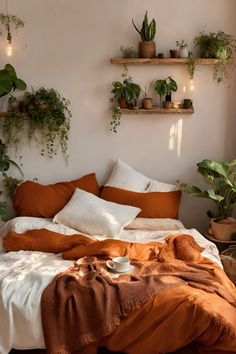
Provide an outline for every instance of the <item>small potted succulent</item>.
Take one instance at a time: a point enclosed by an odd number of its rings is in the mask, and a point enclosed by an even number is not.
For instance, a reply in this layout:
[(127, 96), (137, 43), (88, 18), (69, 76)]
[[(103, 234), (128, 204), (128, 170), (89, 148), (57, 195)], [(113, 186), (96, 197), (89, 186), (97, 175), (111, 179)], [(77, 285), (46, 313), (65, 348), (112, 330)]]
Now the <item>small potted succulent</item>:
[(147, 10), (142, 24), (141, 30), (140, 28), (139, 30), (132, 19), (132, 22), (134, 27), (140, 35), (142, 40), (139, 44), (139, 57), (142, 58), (152, 58), (156, 56), (156, 46), (154, 40), (154, 39), (156, 32), (156, 22), (153, 18), (149, 25), (148, 20), (148, 15)]
[(145, 109), (152, 109), (153, 105), (153, 98), (150, 97), (147, 92), (146, 87), (145, 85), (145, 89), (141, 92), (143, 93), (142, 106)]
[(180, 41), (176, 41), (176, 44), (179, 49), (178, 52), (178, 57), (180, 58), (184, 58), (184, 59), (189, 57), (188, 44), (187, 45), (186, 41), (182, 40), (180, 43)]
[(163, 80), (161, 79), (155, 81), (154, 84), (154, 88), (160, 97), (160, 104), (162, 107), (162, 101), (164, 96), (165, 96), (165, 100), (163, 103), (163, 107), (167, 109), (171, 109), (173, 106), (173, 104), (171, 94), (172, 92), (176, 92), (178, 88), (176, 81), (170, 76)]

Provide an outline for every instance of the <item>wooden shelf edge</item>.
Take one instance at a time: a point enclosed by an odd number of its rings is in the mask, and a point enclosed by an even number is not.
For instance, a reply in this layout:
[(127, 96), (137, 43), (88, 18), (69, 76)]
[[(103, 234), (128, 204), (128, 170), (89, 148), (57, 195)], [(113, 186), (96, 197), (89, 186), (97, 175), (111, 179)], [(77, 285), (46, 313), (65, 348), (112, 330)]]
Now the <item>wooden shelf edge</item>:
[[(12, 112), (0, 112), (0, 118), (10, 117), (14, 114)], [(20, 115), (23, 117), (27, 117), (29, 115), (26, 113), (21, 113), (20, 111)]]
[(157, 107), (155, 107), (151, 109), (141, 109), (143, 108), (135, 109), (121, 109), (121, 114), (130, 114), (134, 115), (141, 114), (193, 114), (194, 112), (194, 108), (186, 109), (180, 108), (176, 108), (168, 109)]
[[(110, 59), (110, 63), (113, 64), (142, 64), (161, 65), (183, 65), (188, 63), (188, 59), (176, 58), (131, 58), (115, 57)], [(217, 63), (218, 59), (195, 58), (195, 64), (200, 65), (213, 65)], [(226, 62), (230, 63), (234, 63), (234, 59), (230, 59)]]

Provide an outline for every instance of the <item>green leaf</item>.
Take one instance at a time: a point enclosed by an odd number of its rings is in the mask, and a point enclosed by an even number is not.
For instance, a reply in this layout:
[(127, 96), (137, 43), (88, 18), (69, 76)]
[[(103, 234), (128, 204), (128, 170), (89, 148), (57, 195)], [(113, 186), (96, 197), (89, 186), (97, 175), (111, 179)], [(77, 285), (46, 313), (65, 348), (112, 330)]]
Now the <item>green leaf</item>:
[(6, 70), (10, 72), (10, 73), (13, 77), (17, 77), (16, 74), (16, 72), (14, 68), (11, 64), (6, 64), (5, 67)]
[(15, 88), (21, 90), (25, 90), (27, 86), (25, 82), (22, 80), (17, 78), (15, 79), (14, 80)]
[(0, 78), (0, 95), (7, 94), (11, 92), (12, 88), (12, 83), (10, 79), (4, 78)]
[(208, 191), (207, 189), (207, 192), (209, 196), (210, 199), (220, 202), (225, 199), (224, 198), (224, 197), (218, 194), (217, 195), (213, 189), (209, 189)]
[(219, 163), (211, 160), (206, 159), (201, 162), (197, 164), (199, 172), (202, 174), (202, 171), (206, 171), (206, 173), (211, 174), (215, 177), (220, 177), (222, 176), (226, 178), (228, 175), (229, 171), (229, 167), (226, 163), (222, 162)]

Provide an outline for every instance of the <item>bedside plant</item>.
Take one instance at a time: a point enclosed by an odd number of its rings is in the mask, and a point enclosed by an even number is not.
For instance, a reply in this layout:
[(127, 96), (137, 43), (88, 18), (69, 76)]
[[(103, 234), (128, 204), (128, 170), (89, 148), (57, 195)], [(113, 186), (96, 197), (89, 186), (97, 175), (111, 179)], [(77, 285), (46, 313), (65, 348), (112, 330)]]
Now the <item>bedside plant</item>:
[(139, 30), (138, 28), (135, 24), (132, 18), (132, 22), (134, 27), (141, 37), (142, 42), (139, 42), (139, 57), (142, 58), (152, 58), (156, 56), (156, 51), (154, 39), (156, 32), (156, 22), (153, 18), (149, 25), (148, 20), (148, 12), (146, 11), (142, 25), (142, 26)]
[(222, 80), (228, 77), (228, 71), (226, 65), (228, 59), (232, 57), (233, 52), (235, 52), (236, 48), (236, 41), (235, 37), (226, 33), (222, 31), (216, 32), (218, 33), (212, 32), (206, 35), (205, 31), (201, 32), (194, 38), (193, 42), (195, 45), (200, 47), (200, 56), (203, 58), (213, 58), (218, 59), (218, 63), (214, 64), (213, 71), (213, 79), (218, 82), (224, 81)]
[(129, 107), (133, 108), (137, 106), (137, 101), (141, 93), (141, 89), (139, 85), (133, 82), (131, 77), (128, 75), (128, 71), (125, 66), (125, 72), (122, 74), (123, 82), (117, 81), (112, 83), (112, 88), (111, 92), (113, 96), (110, 101), (113, 103), (112, 116), (111, 127), (111, 131), (117, 133), (117, 128), (120, 124), (120, 118), (121, 114), (120, 109)]
[(158, 94), (160, 98), (160, 106), (162, 106), (162, 100), (165, 95), (165, 101), (163, 102), (164, 108), (172, 108), (171, 94), (172, 92), (176, 92), (178, 88), (176, 81), (171, 77), (170, 76), (163, 80), (156, 80), (154, 83), (154, 88), (155, 90)]
[[(206, 159), (197, 164), (198, 171), (202, 176), (204, 180), (210, 187), (209, 189), (203, 190), (195, 186), (190, 186), (187, 184), (178, 182), (178, 187), (183, 191), (189, 194), (189, 195), (203, 198), (207, 198), (211, 200), (215, 203), (217, 209), (215, 214), (211, 211), (206, 212), (211, 219), (211, 226), (212, 230), (210, 230), (216, 238), (227, 240), (230, 240), (231, 234), (236, 231), (236, 221), (233, 217), (231, 219), (233, 208), (236, 202), (236, 160), (221, 162), (217, 162)], [(226, 232), (222, 231), (224, 224), (226, 227)], [(217, 230), (217, 226), (220, 226), (220, 231)]]

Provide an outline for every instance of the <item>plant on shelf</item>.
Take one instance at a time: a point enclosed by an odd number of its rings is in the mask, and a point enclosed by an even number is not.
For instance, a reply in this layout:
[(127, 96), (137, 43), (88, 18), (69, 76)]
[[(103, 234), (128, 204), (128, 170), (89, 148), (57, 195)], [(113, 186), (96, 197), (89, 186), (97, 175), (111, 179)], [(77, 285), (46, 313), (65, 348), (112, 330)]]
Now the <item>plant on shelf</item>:
[(188, 45), (186, 41), (182, 40), (180, 43), (180, 41), (176, 41), (176, 44), (179, 49), (178, 53), (178, 57), (181, 58), (188, 58)]
[(142, 25), (142, 26), (139, 30), (138, 28), (135, 24), (132, 18), (132, 22), (134, 27), (141, 37), (142, 42), (139, 42), (139, 57), (142, 58), (151, 58), (156, 56), (156, 51), (154, 39), (156, 32), (156, 22), (153, 18), (149, 25), (148, 18), (148, 12), (146, 11)]
[(224, 78), (228, 78), (228, 72), (226, 64), (228, 59), (231, 58), (233, 53), (236, 49), (236, 41), (235, 37), (226, 33), (222, 31), (216, 32), (218, 33), (212, 32), (207, 35), (204, 31), (199, 33), (199, 35), (195, 36), (193, 41), (195, 45), (200, 47), (200, 57), (205, 58), (214, 58), (219, 60), (214, 64), (213, 69), (213, 79), (218, 82), (222, 82)]
[(137, 57), (137, 54), (135, 50), (132, 46), (121, 46), (120, 48), (121, 56), (124, 58), (133, 58)]
[(13, 66), (9, 64), (6, 64), (4, 68), (0, 70), (0, 97), (10, 94), (16, 90), (16, 89), (21, 90), (25, 90), (27, 85), (24, 81), (18, 78), (15, 70)]
[(163, 103), (164, 108), (168, 108), (168, 109), (172, 108), (173, 105), (171, 99), (171, 94), (172, 92), (176, 92), (178, 88), (176, 81), (170, 76), (163, 80), (161, 79), (155, 81), (154, 84), (154, 88), (155, 90), (158, 94), (160, 98), (160, 106), (162, 106), (162, 101), (164, 96), (165, 96), (165, 100)]
[[(209, 231), (215, 238), (224, 239), (230, 239), (232, 233), (236, 231), (236, 221), (233, 217), (231, 219), (233, 208), (236, 202), (236, 159), (231, 161), (217, 162), (206, 159), (197, 164), (198, 171), (202, 176), (205, 182), (209, 185), (209, 189), (203, 190), (198, 187), (189, 185), (185, 183), (180, 183), (178, 180), (178, 185), (181, 190), (189, 194), (189, 195), (203, 198), (207, 198), (213, 201), (216, 206), (216, 212), (208, 211), (207, 213), (211, 220), (211, 227)], [(221, 230), (217, 230), (219, 226)]]
[(113, 96), (110, 101), (113, 103), (112, 116), (111, 127), (111, 131), (117, 133), (117, 128), (120, 124), (121, 111), (119, 110), (122, 108), (134, 108), (137, 106), (137, 102), (141, 92), (141, 89), (139, 85), (133, 82), (132, 78), (128, 75), (128, 71), (126, 66), (125, 70), (122, 75), (123, 81), (116, 81), (112, 83), (112, 88), (111, 92)]
[[(14, 178), (6, 175), (5, 172), (9, 170), (10, 166), (11, 165), (12, 165), (17, 168), (20, 172), (20, 173), (23, 178), (23, 173), (17, 163), (10, 159), (7, 153), (6, 145), (3, 143), (1, 139), (0, 140), (0, 172), (2, 172), (4, 177), (3, 183), (4, 182), (5, 187), (7, 183), (8, 187), (11, 179), (12, 183), (13, 182), (13, 180), (16, 187), (16, 183), (20, 183), (21, 181)], [(6, 214), (6, 209), (7, 205), (5, 201), (0, 200), (0, 218), (2, 219)], [(4, 191), (0, 191), (0, 195), (2, 195)], [(11, 184), (11, 192), (12, 190), (13, 192), (13, 187)], [(10, 191), (9, 187), (8, 192)]]
[(153, 98), (151, 97), (150, 96), (147, 91), (146, 86), (145, 84), (145, 88), (146, 89), (142, 90), (143, 99), (142, 100), (142, 107), (145, 109), (151, 109), (153, 106)]
[(196, 67), (195, 64), (195, 58), (194, 60), (191, 50), (190, 52), (189, 50), (188, 55), (187, 70), (189, 75), (189, 79), (192, 80), (193, 80)]
[(69, 109), (69, 100), (62, 97), (54, 88), (48, 89), (42, 87), (36, 91), (26, 92), (26, 97), (31, 108), (28, 112), (29, 120), (29, 127), (28, 136), (30, 141), (33, 137), (37, 140), (40, 139), (40, 144), (46, 145), (46, 151), (42, 147), (41, 152), (42, 156), (46, 155), (51, 158), (57, 154), (58, 146), (59, 145), (61, 150), (67, 160), (67, 144), (69, 137), (70, 123), (71, 113)]

